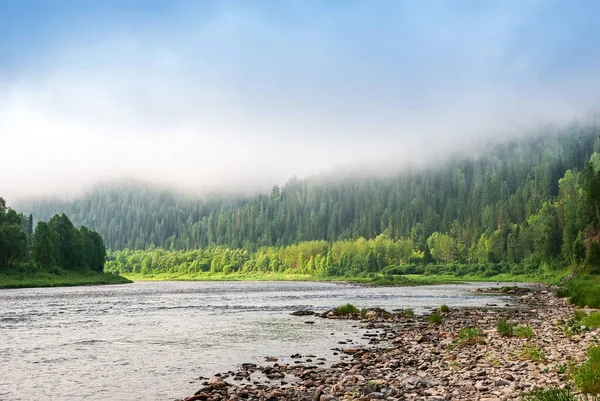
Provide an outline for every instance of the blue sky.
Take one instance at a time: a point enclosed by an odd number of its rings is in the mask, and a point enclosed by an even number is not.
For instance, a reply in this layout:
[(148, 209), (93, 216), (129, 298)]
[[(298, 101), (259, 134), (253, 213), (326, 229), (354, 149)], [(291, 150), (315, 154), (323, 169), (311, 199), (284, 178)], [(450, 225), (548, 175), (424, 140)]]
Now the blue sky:
[[(267, 187), (296, 174), (302, 176), (342, 167), (423, 162), (427, 155), (444, 154), (473, 142), (523, 133), (539, 124), (562, 124), (597, 112), (600, 91), (600, 3), (595, 1), (381, 1), (157, 1), (1, 0), (0, 9), (0, 140), (14, 147), (28, 146), (38, 163), (11, 178), (0, 178), (0, 186), (15, 196), (31, 195), (32, 188), (43, 193), (75, 192), (98, 181), (132, 177), (199, 190)], [(71, 155), (58, 163), (53, 155), (61, 151)], [(20, 163), (18, 153), (9, 162)]]

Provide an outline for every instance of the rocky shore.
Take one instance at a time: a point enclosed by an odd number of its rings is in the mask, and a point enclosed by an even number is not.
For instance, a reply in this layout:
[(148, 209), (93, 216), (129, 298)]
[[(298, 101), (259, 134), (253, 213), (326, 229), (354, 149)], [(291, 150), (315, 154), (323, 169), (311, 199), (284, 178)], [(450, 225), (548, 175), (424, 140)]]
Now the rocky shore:
[[(413, 316), (402, 311), (390, 313), (375, 309), (359, 315), (351, 315), (365, 328), (364, 339), (369, 339), (369, 346), (351, 346), (340, 344), (334, 352), (341, 360), (327, 367), (324, 358), (314, 355), (291, 355), (292, 363), (283, 363), (272, 357), (267, 357), (263, 365), (245, 364), (237, 371), (220, 374), (204, 382), (202, 388), (184, 401), (303, 400), (323, 401), (344, 400), (468, 400), (493, 401), (517, 399), (537, 388), (561, 387), (567, 385), (568, 365), (585, 360), (587, 346), (597, 341), (597, 330), (579, 332), (568, 325), (577, 310), (564, 299), (554, 297), (552, 288), (539, 286), (530, 291), (504, 289), (512, 297), (509, 306), (501, 308), (476, 308), (454, 309), (442, 313), (442, 323), (430, 323), (427, 316)], [(507, 337), (498, 332), (497, 323), (504, 318), (520, 327), (531, 327), (528, 335)], [(331, 311), (318, 315), (322, 318), (341, 318)]]

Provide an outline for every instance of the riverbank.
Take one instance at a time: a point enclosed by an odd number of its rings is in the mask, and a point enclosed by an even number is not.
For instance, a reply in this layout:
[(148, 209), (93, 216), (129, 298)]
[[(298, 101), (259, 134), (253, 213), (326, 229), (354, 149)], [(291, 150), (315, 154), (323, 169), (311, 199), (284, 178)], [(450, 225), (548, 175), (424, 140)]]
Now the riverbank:
[[(364, 316), (372, 319), (358, 322), (364, 329), (371, 346), (362, 347), (340, 344), (335, 352), (340, 355), (340, 361), (329, 367), (319, 365), (319, 355), (296, 355), (281, 361), (272, 360), (261, 366), (246, 364), (236, 371), (220, 374), (206, 381), (196, 393), (185, 401), (210, 400), (317, 400), (322, 401), (388, 399), (431, 400), (482, 400), (495, 401), (516, 399), (537, 389), (559, 388), (571, 383), (576, 366), (586, 361), (586, 350), (598, 340), (598, 329), (581, 329), (581, 313), (564, 298), (556, 298), (549, 287), (540, 287), (532, 292), (513, 296), (511, 303), (505, 308), (475, 308), (455, 309), (442, 313), (439, 324), (430, 323), (430, 316), (412, 316), (405, 311), (389, 315), (375, 312)], [(508, 318), (508, 326), (497, 324)]]
[(14, 270), (10, 274), (4, 273), (0, 274), (0, 289), (21, 288), (52, 287), (71, 286), (94, 285), (124, 284), (133, 282), (123, 277), (108, 273), (80, 273), (68, 272), (59, 274), (55, 274), (47, 272), (23, 270), (24, 271)]
[(338, 276), (324, 276), (303, 274), (277, 273), (270, 272), (264, 273), (219, 273), (203, 272), (205, 273), (185, 274), (167, 273), (145, 274), (136, 273), (122, 274), (122, 276), (132, 281), (295, 281), (318, 282), (331, 282), (388, 286), (402, 286), (448, 284), (458, 284), (468, 282), (494, 282), (535, 283), (558, 284), (569, 272), (562, 272), (545, 275), (523, 275), (501, 274), (489, 277), (473, 275), (462, 276), (413, 274), (409, 275), (392, 275), (374, 274), (367, 276), (356, 277)]

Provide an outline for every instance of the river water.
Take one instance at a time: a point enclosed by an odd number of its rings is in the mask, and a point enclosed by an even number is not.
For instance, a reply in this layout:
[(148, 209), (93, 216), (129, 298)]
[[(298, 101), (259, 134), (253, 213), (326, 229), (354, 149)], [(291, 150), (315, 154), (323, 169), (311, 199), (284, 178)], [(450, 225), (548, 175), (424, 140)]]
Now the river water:
[(354, 322), (290, 316), (294, 310), (307, 309), (322, 311), (350, 302), (359, 307), (412, 308), (419, 314), (443, 304), (454, 306), (482, 306), (489, 303), (506, 304), (506, 297), (472, 294), (472, 288), (493, 286), (488, 283), (480, 284), (407, 287), (361, 287), (341, 284), (293, 282), (137, 282), (129, 285), (0, 290), (0, 400), (172, 400), (192, 394), (202, 385), (194, 379), (237, 368), (244, 362), (261, 363), (266, 356), (276, 356), (285, 364), (293, 353), (312, 354), (334, 359), (332, 349), (339, 341), (351, 339), (360, 344), (361, 329)]

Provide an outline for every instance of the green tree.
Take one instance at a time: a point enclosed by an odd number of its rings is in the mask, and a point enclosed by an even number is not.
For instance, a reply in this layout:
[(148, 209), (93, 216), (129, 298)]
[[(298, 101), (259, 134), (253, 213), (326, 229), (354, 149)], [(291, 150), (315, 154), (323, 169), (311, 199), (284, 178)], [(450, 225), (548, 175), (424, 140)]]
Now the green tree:
[(57, 243), (57, 239), (52, 237), (54, 234), (46, 222), (39, 222), (36, 227), (32, 240), (32, 244), (31, 255), (32, 259), (37, 266), (44, 270), (51, 268), (57, 265), (55, 244)]

